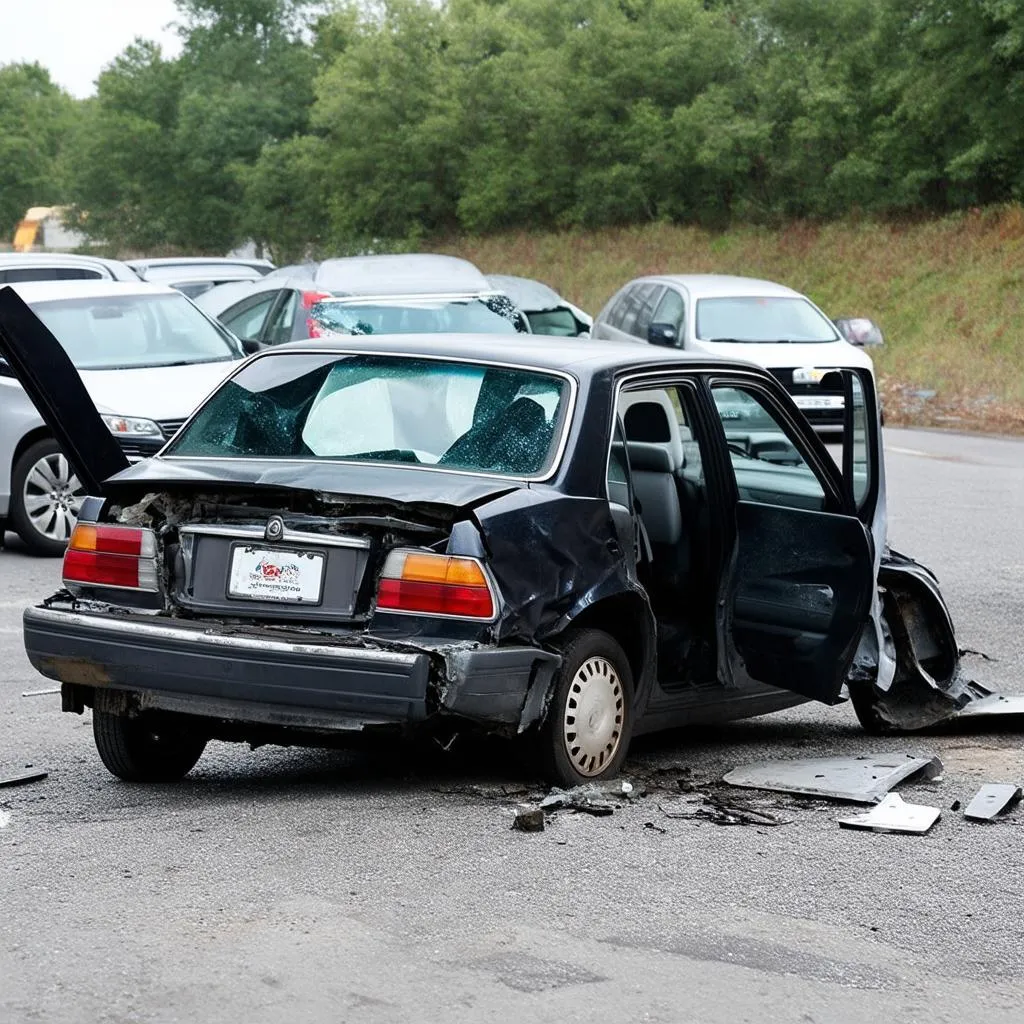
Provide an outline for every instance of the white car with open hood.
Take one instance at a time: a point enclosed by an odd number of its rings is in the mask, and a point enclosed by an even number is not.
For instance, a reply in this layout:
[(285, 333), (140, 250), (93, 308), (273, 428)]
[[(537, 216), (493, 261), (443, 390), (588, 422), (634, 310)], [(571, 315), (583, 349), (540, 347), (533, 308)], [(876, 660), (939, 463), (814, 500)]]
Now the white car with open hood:
[[(131, 461), (155, 454), (201, 401), (245, 354), (243, 344), (174, 289), (142, 282), (82, 281), (49, 281), (20, 284), (13, 287), (65, 347), (104, 422)], [(35, 553), (62, 554), (86, 491), (41, 416), (13, 374), (13, 368), (0, 359), (0, 535), (8, 524)]]

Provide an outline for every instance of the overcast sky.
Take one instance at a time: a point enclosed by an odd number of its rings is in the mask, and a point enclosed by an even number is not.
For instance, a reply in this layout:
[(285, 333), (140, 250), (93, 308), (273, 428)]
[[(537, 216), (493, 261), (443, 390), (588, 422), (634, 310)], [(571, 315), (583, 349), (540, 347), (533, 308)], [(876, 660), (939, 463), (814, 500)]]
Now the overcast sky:
[(166, 53), (175, 54), (180, 50), (177, 35), (166, 26), (176, 18), (177, 11), (173, 0), (0, 0), (0, 64), (37, 61), (49, 70), (53, 79), (77, 97), (86, 97), (95, 91), (94, 82), (100, 71), (138, 35), (159, 42)]

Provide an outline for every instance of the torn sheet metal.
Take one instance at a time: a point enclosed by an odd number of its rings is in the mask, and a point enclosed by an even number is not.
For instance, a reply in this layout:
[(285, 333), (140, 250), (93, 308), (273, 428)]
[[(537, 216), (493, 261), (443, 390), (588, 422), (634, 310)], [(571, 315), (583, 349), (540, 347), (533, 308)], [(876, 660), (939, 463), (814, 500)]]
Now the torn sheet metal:
[(12, 787), (46, 779), (48, 776), (48, 771), (31, 769), (0, 778), (0, 787)]
[(1022, 796), (1022, 788), (1009, 784), (984, 784), (972, 799), (964, 811), (964, 817), (969, 820), (982, 821), (990, 821), (1020, 801)]
[(889, 548), (881, 560), (877, 579), (883, 601), (873, 609), (874, 636), (867, 629), (847, 680), (859, 714), (867, 713), (879, 728), (907, 731), (925, 728), (952, 717), (987, 691), (979, 687), (963, 672), (952, 620), (934, 574), (912, 559)]
[(958, 718), (963, 718), (989, 716), (1007, 716), (1024, 715), (1024, 695), (1005, 696), (988, 691), (987, 695), (967, 705), (960, 713)]
[(897, 794), (889, 793), (878, 805), (868, 812), (839, 820), (840, 827), (845, 828), (887, 832), (922, 834), (928, 831), (942, 815), (939, 808), (907, 803)]
[(762, 762), (737, 768), (725, 775), (723, 781), (734, 786), (783, 792), (862, 803), (877, 803), (898, 783), (919, 773), (926, 779), (936, 778), (942, 773), (942, 762), (936, 757), (920, 757), (903, 753), (891, 753), (848, 757)]

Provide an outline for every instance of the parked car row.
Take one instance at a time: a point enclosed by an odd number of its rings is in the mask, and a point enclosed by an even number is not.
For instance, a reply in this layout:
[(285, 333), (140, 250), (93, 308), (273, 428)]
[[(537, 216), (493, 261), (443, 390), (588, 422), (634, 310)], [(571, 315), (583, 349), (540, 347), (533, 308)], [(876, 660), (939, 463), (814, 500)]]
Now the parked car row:
[[(449, 256), (416, 254), (351, 257), (277, 268), (265, 260), (186, 258), (136, 260), (126, 264), (84, 255), (14, 254), (0, 257), (0, 270), (63, 344), (108, 428), (130, 461), (155, 455), (235, 360), (268, 345), (348, 335), (452, 334), (524, 334), (650, 343), (701, 354), (749, 359), (769, 368), (818, 430), (842, 428), (845, 398), (828, 371), (832, 367), (871, 368), (869, 356), (843, 338), (839, 328), (805, 297), (784, 287), (750, 279), (701, 275), (649, 277), (626, 284), (594, 320), (541, 282), (504, 275), (485, 276), (470, 262)], [(8, 523), (34, 552), (62, 553), (85, 494), (79, 480), (50, 430), (0, 361), (0, 532)], [(729, 413), (741, 433), (752, 425), (756, 412), (740, 402)], [(853, 321), (862, 343), (875, 341), (871, 321)], [(766, 453), (773, 444), (771, 431), (758, 450)]]

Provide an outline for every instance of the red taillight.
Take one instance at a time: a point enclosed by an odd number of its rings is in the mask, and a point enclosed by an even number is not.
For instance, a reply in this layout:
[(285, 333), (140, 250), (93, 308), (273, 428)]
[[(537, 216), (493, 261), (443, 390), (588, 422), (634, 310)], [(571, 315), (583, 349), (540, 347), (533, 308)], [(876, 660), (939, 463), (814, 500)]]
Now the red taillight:
[(490, 586), (481, 564), (476, 559), (442, 555), (426, 552), (397, 550), (390, 553), (385, 564), (378, 589), (377, 605), (379, 609), (413, 613), (441, 615), (490, 620), (494, 617), (494, 602)]
[(63, 579), (66, 584), (112, 587), (150, 591), (158, 591), (156, 564), (156, 537), (152, 530), (138, 528), (82, 523), (77, 525), (72, 533), (63, 563)]
[[(333, 297), (331, 293), (318, 291), (306, 291), (302, 293), (302, 300), (303, 308), (310, 309), (320, 302)], [(306, 322), (308, 338), (320, 338), (322, 335), (322, 330), (318, 322), (312, 318), (307, 317)]]

